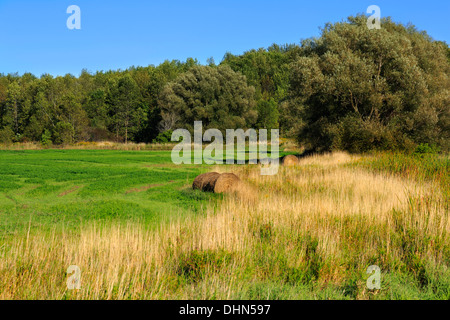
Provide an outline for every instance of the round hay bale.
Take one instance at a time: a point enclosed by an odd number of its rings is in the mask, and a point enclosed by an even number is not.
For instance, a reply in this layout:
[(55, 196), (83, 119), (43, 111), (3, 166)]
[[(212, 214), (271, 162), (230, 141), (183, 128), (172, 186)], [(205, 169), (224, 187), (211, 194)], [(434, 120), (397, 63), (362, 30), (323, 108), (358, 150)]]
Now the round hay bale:
[(282, 160), (282, 165), (285, 166), (293, 166), (298, 164), (299, 162), (299, 161), (297, 157), (293, 155), (286, 155)]
[(220, 175), (219, 173), (215, 172), (210, 172), (208, 173), (202, 174), (196, 177), (193, 183), (193, 188), (194, 190), (199, 189), (199, 190), (213, 192), (214, 190), (214, 185), (216, 180)]
[(214, 187), (214, 193), (221, 193), (232, 192), (236, 190), (240, 182), (240, 181), (239, 177), (232, 173), (224, 173), (219, 176), (215, 182)]

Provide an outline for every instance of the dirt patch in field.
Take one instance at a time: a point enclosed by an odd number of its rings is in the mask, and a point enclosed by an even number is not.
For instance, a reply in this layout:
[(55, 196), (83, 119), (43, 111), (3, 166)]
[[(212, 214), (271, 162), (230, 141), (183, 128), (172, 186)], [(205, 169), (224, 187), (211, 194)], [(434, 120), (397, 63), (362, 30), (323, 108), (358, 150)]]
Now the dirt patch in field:
[(127, 191), (126, 192), (125, 194), (133, 193), (142, 192), (149, 190), (149, 189), (165, 185), (163, 184), (154, 184), (150, 185), (144, 186), (138, 188), (134, 188)]
[[(166, 184), (152, 184), (150, 185), (144, 186), (136, 188), (129, 189), (129, 190), (125, 192), (125, 194), (134, 193), (143, 192), (148, 190), (152, 188), (161, 187), (159, 186), (163, 186)], [(170, 180), (169, 183), (173, 183), (175, 182), (174, 180)]]
[(4, 194), (5, 197), (13, 202), (17, 204), (17, 200), (10, 195), (6, 194)]
[(82, 187), (80, 186), (74, 186), (74, 187), (59, 194), (58, 197), (62, 197), (74, 192), (80, 188)]
[(23, 191), (19, 193), (17, 193), (18, 196), (22, 196), (25, 195), (26, 192), (29, 192), (36, 189), (42, 185), (36, 185), (34, 186), (30, 187), (32, 188), (26, 188), (28, 187), (21, 188), (25, 191)]

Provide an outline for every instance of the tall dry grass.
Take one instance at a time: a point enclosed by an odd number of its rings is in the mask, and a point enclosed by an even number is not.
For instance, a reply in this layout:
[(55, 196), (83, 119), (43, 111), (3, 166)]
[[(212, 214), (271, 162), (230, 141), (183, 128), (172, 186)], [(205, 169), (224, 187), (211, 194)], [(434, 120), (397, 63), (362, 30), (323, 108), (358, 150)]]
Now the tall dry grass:
[[(150, 231), (138, 223), (106, 225), (86, 225), (77, 230), (48, 233), (31, 233), (21, 238), (8, 239), (0, 248), (0, 299), (156, 299), (323, 298), (346, 298), (367, 299), (379, 296), (385, 298), (402, 298), (402, 289), (398, 289), (393, 274), (403, 278), (415, 290), (412, 294), (424, 292), (432, 297), (445, 298), (448, 293), (450, 254), (450, 221), (438, 185), (399, 178), (389, 175), (345, 166), (358, 158), (341, 153), (302, 159), (297, 167), (281, 168), (277, 176), (260, 176), (258, 167), (221, 166), (215, 169), (220, 172), (231, 171), (239, 175), (246, 182), (237, 193), (227, 196), (218, 204), (211, 204), (203, 217), (179, 220), (162, 226), (158, 231)], [(380, 266), (384, 275), (383, 289), (374, 293), (365, 287), (365, 269), (374, 264)], [(82, 289), (70, 291), (66, 287), (68, 265), (78, 265), (82, 272)], [(322, 294), (327, 288), (333, 288), (331, 293)]]
[(64, 145), (56, 145), (44, 146), (37, 142), (27, 142), (8, 144), (0, 144), (0, 150), (33, 150), (52, 149), (89, 150), (120, 150), (133, 151), (156, 150), (172, 150), (174, 146), (174, 143), (154, 143), (150, 144), (142, 143), (125, 143), (106, 141), (101, 141), (99, 142), (80, 142), (72, 144)]

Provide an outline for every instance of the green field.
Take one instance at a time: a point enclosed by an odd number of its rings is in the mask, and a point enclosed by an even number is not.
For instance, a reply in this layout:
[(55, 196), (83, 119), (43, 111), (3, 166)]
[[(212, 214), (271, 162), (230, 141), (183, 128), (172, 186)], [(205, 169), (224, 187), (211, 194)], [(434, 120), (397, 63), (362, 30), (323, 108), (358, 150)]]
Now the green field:
[(128, 220), (144, 221), (149, 226), (173, 216), (199, 214), (201, 205), (215, 195), (207, 195), (191, 190), (190, 186), (194, 177), (208, 169), (208, 166), (191, 165), (176, 166), (172, 164), (169, 151), (155, 151), (71, 150), (42, 150), (38, 151), (0, 151), (0, 216), (2, 236), (28, 229), (31, 220), (31, 228), (75, 227), (82, 221), (101, 220)]

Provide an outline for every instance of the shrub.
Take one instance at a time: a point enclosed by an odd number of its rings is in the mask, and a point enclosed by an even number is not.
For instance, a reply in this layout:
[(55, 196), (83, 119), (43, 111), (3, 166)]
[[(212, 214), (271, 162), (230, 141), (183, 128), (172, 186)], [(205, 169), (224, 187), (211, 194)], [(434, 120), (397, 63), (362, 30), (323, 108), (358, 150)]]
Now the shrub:
[(49, 130), (48, 131), (46, 128), (41, 137), (41, 144), (43, 147), (47, 147), (52, 145), (52, 138), (51, 134)]
[(171, 142), (171, 138), (173, 131), (171, 130), (167, 130), (169, 131), (165, 131), (159, 134), (158, 135), (152, 142), (155, 143), (167, 143)]
[(366, 152), (370, 150), (381, 150), (404, 149), (409, 148), (407, 142), (404, 137), (393, 128), (384, 126), (376, 121), (363, 120), (359, 117), (351, 115), (342, 119), (339, 124), (329, 127), (328, 133), (332, 138), (332, 149), (337, 150), (345, 150), (354, 153)]
[(440, 148), (438, 146), (434, 145), (428, 145), (428, 143), (424, 143), (426, 144), (421, 144), (417, 146), (414, 152), (414, 154), (436, 154), (440, 152)]

